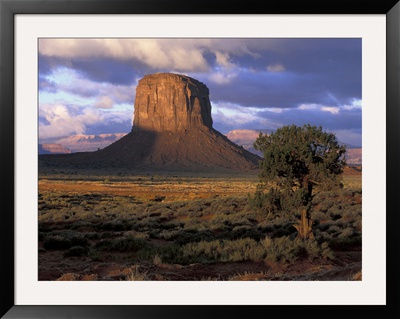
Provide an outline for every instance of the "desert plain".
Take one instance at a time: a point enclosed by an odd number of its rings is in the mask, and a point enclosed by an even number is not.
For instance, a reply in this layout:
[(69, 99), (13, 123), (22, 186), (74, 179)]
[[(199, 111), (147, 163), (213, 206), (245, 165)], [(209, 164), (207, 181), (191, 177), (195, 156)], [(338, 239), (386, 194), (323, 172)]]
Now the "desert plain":
[(269, 216), (252, 205), (250, 199), (256, 188), (258, 180), (258, 170), (241, 173), (191, 173), (96, 171), (82, 171), (70, 169), (41, 168), (38, 181), (38, 279), (43, 281), (50, 280), (74, 280), (79, 281), (100, 280), (115, 281), (138, 280), (176, 281), (223, 280), (361, 280), (362, 184), (362, 166), (347, 166), (343, 174), (343, 188), (337, 191), (319, 193), (313, 202), (311, 217), (314, 223), (313, 230), (316, 240), (300, 247), (292, 244), (296, 235), (295, 222), (279, 216)]

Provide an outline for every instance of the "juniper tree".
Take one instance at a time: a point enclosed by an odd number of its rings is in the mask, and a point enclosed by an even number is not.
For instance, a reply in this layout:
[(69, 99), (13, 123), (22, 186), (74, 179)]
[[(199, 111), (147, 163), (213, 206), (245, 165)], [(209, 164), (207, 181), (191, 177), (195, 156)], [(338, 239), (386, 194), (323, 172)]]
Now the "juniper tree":
[(260, 207), (266, 207), (270, 213), (278, 212), (284, 210), (294, 214), (300, 214), (300, 220), (295, 226), (298, 231), (298, 237), (304, 239), (313, 237), (310, 214), (312, 201), (315, 195), (315, 190), (328, 190), (341, 187), (341, 177), (346, 164), (344, 156), (346, 150), (345, 146), (340, 145), (334, 134), (323, 131), (322, 127), (307, 125), (301, 126), (292, 125), (283, 127), (270, 134), (260, 134), (254, 143), (254, 148), (263, 152), (263, 159), (260, 164), (261, 171), (259, 175), (260, 181), (255, 196)]

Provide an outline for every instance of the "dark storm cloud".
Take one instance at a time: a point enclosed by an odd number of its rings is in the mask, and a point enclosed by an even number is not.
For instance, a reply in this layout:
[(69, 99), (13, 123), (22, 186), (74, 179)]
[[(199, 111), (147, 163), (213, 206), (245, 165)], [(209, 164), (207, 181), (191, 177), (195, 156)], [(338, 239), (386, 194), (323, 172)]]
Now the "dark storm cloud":
[[(232, 58), (232, 61), (243, 67), (237, 70), (237, 76), (228, 84), (208, 83), (213, 99), (217, 101), (229, 101), (245, 106), (268, 107), (279, 107), (290, 108), (306, 103), (317, 103), (330, 105), (340, 103), (348, 103), (353, 99), (361, 99), (361, 39), (293, 39), (291, 40), (282, 40), (282, 48), (276, 51), (268, 51), (255, 57), (251, 56)], [(273, 72), (273, 66), (281, 66), (281, 71)], [(284, 41), (287, 45), (283, 46)]]
[(39, 75), (43, 77), (44, 76), (53, 74), (58, 69), (64, 67), (76, 71), (84, 77), (95, 82), (103, 82), (121, 85), (128, 85), (133, 83), (138, 74), (144, 74), (144, 67), (139, 63), (135, 66), (130, 63), (109, 59), (100, 58), (96, 59), (66, 59), (47, 57), (39, 54)]
[(129, 85), (134, 83), (136, 77), (136, 73), (134, 68), (128, 63), (122, 63), (118, 61), (109, 59), (82, 59), (72, 62), (72, 68), (79, 71), (83, 76), (92, 81), (97, 82), (106, 82), (121, 85)]
[(38, 56), (38, 70), (39, 76), (43, 76), (51, 74), (54, 68), (56, 68), (61, 64), (63, 64), (64, 59), (56, 58), (45, 56), (44, 56), (39, 53)]
[[(195, 70), (184, 73), (199, 78), (209, 87), (212, 97), (216, 101), (227, 101), (245, 106), (268, 107), (296, 107), (301, 104), (308, 103), (330, 104), (339, 102), (345, 103), (354, 98), (361, 99), (361, 39), (221, 39), (212, 41), (208, 47), (204, 43), (198, 48), (203, 58), (200, 72)], [(57, 57), (40, 55), (39, 60), (40, 73), (47, 74), (56, 67), (61, 65), (75, 70), (84, 77), (95, 82), (104, 82), (121, 85), (128, 85), (134, 83), (136, 79), (148, 73), (159, 72), (169, 72), (175, 68), (173, 64), (169, 68), (156, 66), (152, 69), (147, 66), (136, 55), (130, 59), (119, 59), (111, 57), (69, 57), (64, 59)], [(209, 75), (220, 70), (226, 78), (233, 74), (229, 81), (222, 83), (213, 82)], [(225, 62), (231, 64), (227, 68), (217, 59), (219, 51), (220, 56), (225, 55)], [(204, 60), (208, 63), (211, 68), (204, 73)], [(184, 46), (185, 41), (179, 40), (179, 44)], [(332, 102), (332, 96), (338, 100)], [(275, 70), (278, 66), (282, 69)]]

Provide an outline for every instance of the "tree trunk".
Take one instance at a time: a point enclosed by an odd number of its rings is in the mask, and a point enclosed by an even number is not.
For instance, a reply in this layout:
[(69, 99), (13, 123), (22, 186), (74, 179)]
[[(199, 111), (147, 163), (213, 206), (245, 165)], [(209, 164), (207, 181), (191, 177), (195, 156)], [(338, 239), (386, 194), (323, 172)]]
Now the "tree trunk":
[(313, 222), (311, 220), (308, 212), (306, 208), (301, 211), (301, 218), (296, 225), (293, 226), (298, 230), (298, 235), (297, 237), (301, 239), (310, 239), (314, 238), (314, 236), (312, 230), (312, 226)]

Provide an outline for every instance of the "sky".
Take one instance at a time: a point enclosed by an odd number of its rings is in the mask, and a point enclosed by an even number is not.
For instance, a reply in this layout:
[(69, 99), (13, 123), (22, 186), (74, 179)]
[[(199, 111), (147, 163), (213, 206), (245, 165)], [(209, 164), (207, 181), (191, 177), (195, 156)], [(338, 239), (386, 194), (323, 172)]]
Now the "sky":
[(39, 143), (51, 142), (59, 138), (77, 134), (129, 133), (132, 126), (136, 85), (143, 75), (160, 72), (168, 72), (184, 74), (202, 82), (209, 88), (214, 128), (224, 134), (236, 129), (275, 130), (281, 126), (310, 124), (320, 126), (326, 131), (335, 134), (340, 142), (360, 147), (362, 138), (362, 47), (360, 38), (157, 38), (132, 39), (128, 38), (96, 39), (85, 38), (69, 39), (39, 39), (38, 65), (39, 101)]

